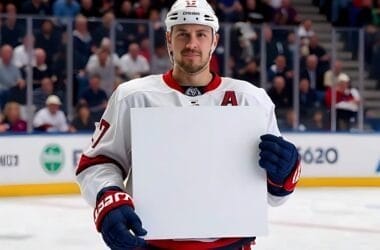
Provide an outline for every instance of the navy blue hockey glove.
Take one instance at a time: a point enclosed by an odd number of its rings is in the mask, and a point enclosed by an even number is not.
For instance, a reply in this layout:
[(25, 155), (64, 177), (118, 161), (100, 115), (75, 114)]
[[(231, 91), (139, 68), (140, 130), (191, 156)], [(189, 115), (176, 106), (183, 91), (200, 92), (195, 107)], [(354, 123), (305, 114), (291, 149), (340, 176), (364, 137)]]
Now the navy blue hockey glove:
[(259, 145), (260, 151), (261, 149), (260, 156), (259, 165), (267, 171), (268, 190), (272, 195), (283, 196), (293, 192), (300, 175), (300, 165), (298, 151), (294, 145), (280, 137), (270, 134), (265, 134), (260, 137), (261, 141)]
[(135, 212), (132, 198), (118, 187), (108, 187), (103, 189), (98, 193), (96, 206), (94, 210), (94, 220), (98, 231), (101, 232), (103, 238), (106, 244), (113, 250), (129, 250), (141, 248), (146, 246), (145, 240), (139, 237), (147, 234), (147, 231), (142, 226), (141, 221)]

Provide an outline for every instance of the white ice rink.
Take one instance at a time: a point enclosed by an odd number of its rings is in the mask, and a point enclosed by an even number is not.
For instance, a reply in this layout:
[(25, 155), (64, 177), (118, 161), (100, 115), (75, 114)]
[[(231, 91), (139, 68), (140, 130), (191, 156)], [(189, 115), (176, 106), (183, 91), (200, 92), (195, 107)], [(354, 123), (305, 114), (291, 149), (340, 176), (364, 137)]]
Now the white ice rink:
[[(271, 208), (269, 213), (270, 225), (270, 236), (258, 238), (254, 250), (380, 250), (380, 188), (366, 188), (344, 189), (320, 188), (318, 189), (298, 189), (291, 199), (281, 207)], [(12, 198), (0, 198), (0, 250), (94, 250), (107, 249), (102, 242), (100, 237), (95, 231), (91, 218), (91, 211), (87, 204), (78, 196), (58, 196), (54, 197)]]

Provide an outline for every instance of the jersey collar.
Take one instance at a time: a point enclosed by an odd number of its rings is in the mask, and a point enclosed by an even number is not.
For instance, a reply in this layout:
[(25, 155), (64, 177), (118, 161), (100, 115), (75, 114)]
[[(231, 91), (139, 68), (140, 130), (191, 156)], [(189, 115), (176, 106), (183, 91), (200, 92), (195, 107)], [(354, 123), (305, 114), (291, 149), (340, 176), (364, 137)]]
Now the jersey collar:
[[(163, 74), (163, 79), (166, 84), (171, 88), (181, 92), (182, 93), (184, 93), (185, 92), (187, 88), (182, 87), (173, 77), (172, 72), (173, 74), (173, 70), (170, 70)], [(213, 77), (211, 81), (207, 85), (203, 87), (203, 91), (201, 92), (205, 93), (209, 91), (211, 91), (217, 88), (221, 83), (221, 77), (215, 73), (213, 73)]]

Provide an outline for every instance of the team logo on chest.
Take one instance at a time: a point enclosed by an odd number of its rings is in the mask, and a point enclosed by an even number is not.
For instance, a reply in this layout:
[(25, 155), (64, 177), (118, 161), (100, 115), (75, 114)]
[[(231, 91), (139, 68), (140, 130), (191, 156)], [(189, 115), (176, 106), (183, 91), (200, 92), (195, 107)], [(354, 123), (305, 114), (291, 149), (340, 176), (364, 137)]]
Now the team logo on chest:
[(188, 96), (192, 96), (192, 97), (201, 95), (203, 93), (196, 87), (189, 87), (185, 90), (184, 94)]
[(188, 0), (186, 2), (186, 7), (197, 7), (197, 1), (195, 0), (190, 0), (192, 1)]

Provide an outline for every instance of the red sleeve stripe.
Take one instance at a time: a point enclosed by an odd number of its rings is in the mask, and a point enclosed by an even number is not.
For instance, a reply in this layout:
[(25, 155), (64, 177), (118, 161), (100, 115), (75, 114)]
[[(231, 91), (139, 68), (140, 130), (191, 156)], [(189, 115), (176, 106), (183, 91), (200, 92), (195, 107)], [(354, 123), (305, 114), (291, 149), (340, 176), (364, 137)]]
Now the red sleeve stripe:
[(90, 167), (96, 165), (108, 163), (111, 163), (115, 165), (122, 171), (123, 177), (124, 178), (126, 178), (127, 174), (125, 170), (120, 163), (113, 159), (109, 157), (103, 155), (99, 155), (94, 157), (89, 157), (83, 154), (82, 154), (76, 171), (76, 175), (79, 175), (81, 172)]

